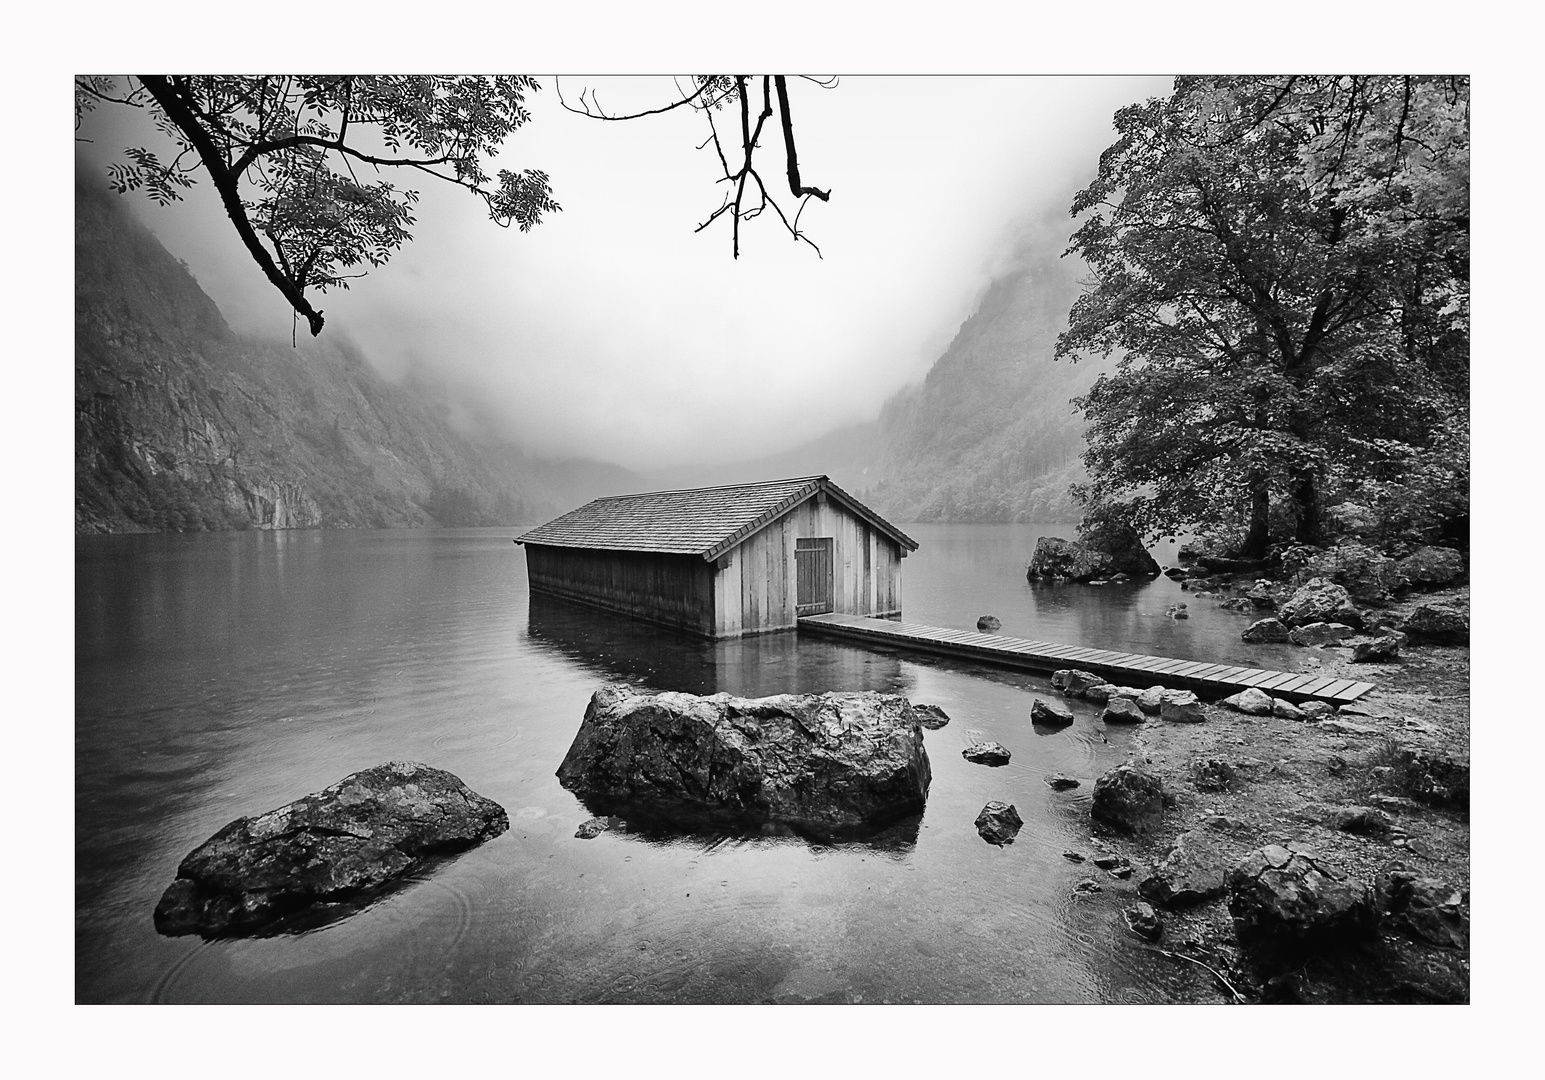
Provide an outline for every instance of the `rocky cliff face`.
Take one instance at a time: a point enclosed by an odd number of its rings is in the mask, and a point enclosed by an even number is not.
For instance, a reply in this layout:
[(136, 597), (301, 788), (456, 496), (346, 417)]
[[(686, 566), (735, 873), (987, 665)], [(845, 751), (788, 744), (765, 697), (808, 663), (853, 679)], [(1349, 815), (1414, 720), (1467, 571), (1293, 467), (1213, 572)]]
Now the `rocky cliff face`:
[[(452, 429), (442, 408), (418, 388), (389, 385), (339, 336), (280, 343), (239, 338), (187, 271), (96, 179), (80, 178), (76, 197), (76, 532), (373, 526), (489, 525), (543, 520), (592, 496), (563, 481), (576, 470), (548, 466), (511, 447), (481, 444)], [(632, 478), (621, 469), (586, 469), (588, 486), (627, 491)]]

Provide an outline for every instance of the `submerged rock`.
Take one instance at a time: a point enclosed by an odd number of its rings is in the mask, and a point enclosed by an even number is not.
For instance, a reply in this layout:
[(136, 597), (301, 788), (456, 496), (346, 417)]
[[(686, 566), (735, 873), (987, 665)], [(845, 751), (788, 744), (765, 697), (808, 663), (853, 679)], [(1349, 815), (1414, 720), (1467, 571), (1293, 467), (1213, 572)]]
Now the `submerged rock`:
[(1012, 843), (1024, 822), (1013, 805), (997, 801), (989, 801), (979, 813), (975, 821), (976, 828), (984, 840), (998, 846)]
[(913, 708), (903, 696), (872, 693), (835, 693), (744, 699), (721, 693), (708, 697), (672, 692), (653, 694), (611, 684), (595, 691), (574, 741), (557, 772), (561, 785), (598, 807), (638, 807), (667, 818), (775, 822), (824, 834), (875, 826), (923, 811), (931, 776), (930, 766)]
[(1000, 766), (1008, 763), (1011, 757), (1010, 751), (997, 742), (984, 742), (974, 744), (962, 751), (962, 755), (965, 759), (974, 763), (992, 766)]
[(183, 859), (174, 880), (154, 910), (154, 923), (162, 935), (236, 936), (260, 932), (276, 920), (314, 907), (360, 901), (418, 869), (432, 856), (465, 850), (503, 833), (509, 827), (505, 809), (472, 791), (451, 773), (413, 762), (396, 761), (351, 774), (330, 787), (253, 818), (243, 817), (229, 823)]
[(1094, 786), (1091, 814), (1093, 820), (1105, 823), (1123, 831), (1141, 833), (1155, 828), (1161, 823), (1163, 810), (1163, 784), (1157, 776), (1133, 764), (1124, 764), (1099, 777)]
[(945, 727), (949, 722), (950, 718), (939, 706), (924, 704), (913, 704), (912, 709), (915, 720), (925, 729), (936, 730)]
[(574, 834), (577, 839), (591, 839), (610, 829), (610, 824), (605, 818), (593, 817), (581, 824)]

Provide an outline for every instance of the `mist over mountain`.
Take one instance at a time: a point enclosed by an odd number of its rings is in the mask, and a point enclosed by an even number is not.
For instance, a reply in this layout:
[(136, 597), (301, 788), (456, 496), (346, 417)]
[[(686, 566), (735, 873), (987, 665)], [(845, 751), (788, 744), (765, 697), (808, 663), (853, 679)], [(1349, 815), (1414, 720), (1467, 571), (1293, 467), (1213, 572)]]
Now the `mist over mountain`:
[(580, 461), (553, 462), (458, 431), (430, 387), (388, 383), (344, 337), (298, 338), (296, 345), (238, 336), (183, 265), (98, 180), (76, 177), (76, 531), (82, 533), (245, 528), (447, 526), (509, 524), (544, 520), (598, 495), (638, 487), (639, 478), (616, 466)]
[(848, 426), (789, 451), (752, 460), (655, 472), (646, 477), (659, 489), (823, 473), (895, 521), (1078, 521), (1081, 512), (1068, 495), (1068, 485), (1082, 479), (1083, 421), (1069, 401), (1085, 392), (1111, 363), (1053, 361), (1053, 350), (1079, 288), (1082, 263), (1058, 257), (1065, 243), (1065, 227), (1060, 220), (1046, 222), (1025, 238), (1011, 267), (998, 275), (921, 384), (907, 387), (887, 399), (876, 421)]

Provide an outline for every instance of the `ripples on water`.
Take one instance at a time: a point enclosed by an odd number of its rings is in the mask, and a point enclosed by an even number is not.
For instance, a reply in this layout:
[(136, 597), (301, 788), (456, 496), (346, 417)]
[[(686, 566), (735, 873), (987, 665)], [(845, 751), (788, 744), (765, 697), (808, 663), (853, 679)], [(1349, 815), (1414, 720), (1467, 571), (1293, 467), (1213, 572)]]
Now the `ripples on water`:
[[(1088, 799), (1094, 776), (1124, 759), (1131, 732), (1100, 724), (1095, 706), (1075, 701), (1073, 727), (1038, 729), (1027, 721), (1030, 699), (1050, 691), (1042, 677), (777, 634), (714, 644), (564, 603), (530, 601), (514, 529), (271, 533), (83, 538), (77, 541), (76, 618), (77, 998), (82, 1001), (231, 1002), (832, 1002), (1165, 1001), (1175, 972), (1123, 934), (1115, 889), (1075, 898), (1071, 887), (1092, 872), (1060, 857), (1068, 846), (1088, 851)], [(703, 694), (889, 690), (944, 707), (952, 724), (925, 734), (934, 774), (926, 814), (870, 844), (821, 845), (790, 837), (612, 831), (586, 842), (572, 835), (589, 813), (553, 776), (596, 686), (609, 679)], [(214, 943), (158, 937), (150, 913), (182, 856), (234, 817), (269, 810), (364, 767), (405, 758), (448, 769), (510, 811), (511, 831), (338, 923), (304, 934)], [(1243, 618), (1195, 601), (1180, 624), (1162, 614), (1182, 593), (1167, 580), (1122, 587), (1030, 586), (1022, 575), (1037, 532), (1068, 534), (1064, 526), (907, 526), (923, 547), (905, 562), (905, 612), (910, 620), (964, 628), (991, 612), (1009, 635), (1175, 656), (1271, 664), (1280, 658), (1238, 643)], [(1027, 822), (1016, 843), (1001, 850), (980, 841), (971, 822), (988, 799), (1012, 801)], [(1001, 741), (1015, 756), (1003, 769), (966, 764), (959, 752), (977, 738)], [(1081, 788), (1058, 794), (1043, 782), (1054, 771), (1080, 778)]]

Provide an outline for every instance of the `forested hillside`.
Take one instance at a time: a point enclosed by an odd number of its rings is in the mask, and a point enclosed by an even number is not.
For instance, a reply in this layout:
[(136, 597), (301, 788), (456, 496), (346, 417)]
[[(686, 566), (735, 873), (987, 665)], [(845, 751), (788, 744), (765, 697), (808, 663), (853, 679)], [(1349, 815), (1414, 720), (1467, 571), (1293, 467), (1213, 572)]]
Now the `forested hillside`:
[(239, 338), (189, 273), (97, 180), (76, 179), (76, 530), (93, 532), (361, 526), (490, 525), (542, 520), (600, 493), (637, 485), (625, 470), (589, 463), (536, 461), (513, 447), (480, 443), (452, 429), (446, 411), (418, 388), (390, 385), (342, 338), (300, 339), (297, 345)]

